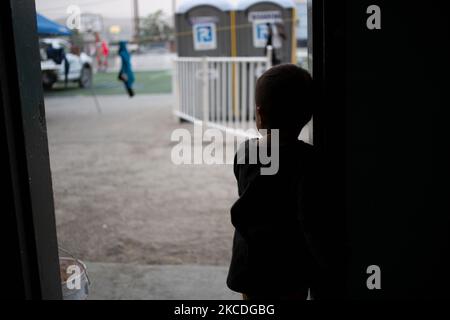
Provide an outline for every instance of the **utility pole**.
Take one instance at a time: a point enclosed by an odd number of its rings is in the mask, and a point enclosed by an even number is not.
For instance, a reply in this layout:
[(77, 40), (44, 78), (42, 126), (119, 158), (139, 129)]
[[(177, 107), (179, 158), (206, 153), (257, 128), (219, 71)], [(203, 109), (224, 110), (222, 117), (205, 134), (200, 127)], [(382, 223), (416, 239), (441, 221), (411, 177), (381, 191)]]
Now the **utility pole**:
[(173, 16), (172, 17), (173, 25), (174, 35), (173, 39), (170, 44), (171, 46), (171, 52), (175, 52), (176, 50), (176, 45), (177, 41), (176, 36), (176, 12), (177, 0), (172, 0), (172, 12)]
[(172, 0), (172, 10), (174, 15), (175, 15), (176, 9), (176, 5), (177, 1), (176, 0)]
[(137, 43), (139, 43), (140, 30), (140, 24), (139, 26), (140, 21), (139, 14), (139, 4), (138, 0), (133, 0), (134, 21), (134, 41)]

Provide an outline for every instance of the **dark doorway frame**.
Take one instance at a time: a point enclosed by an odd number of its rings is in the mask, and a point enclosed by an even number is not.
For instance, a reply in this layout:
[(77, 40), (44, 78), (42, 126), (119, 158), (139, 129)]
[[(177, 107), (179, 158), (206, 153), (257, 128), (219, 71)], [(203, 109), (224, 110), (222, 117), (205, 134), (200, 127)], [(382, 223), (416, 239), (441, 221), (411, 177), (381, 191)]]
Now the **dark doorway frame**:
[[(22, 299), (62, 299), (61, 292), (55, 217), (44, 105), (39, 62), (39, 47), (36, 26), (36, 12), (34, 0), (5, 0), (0, 2), (0, 111), (1, 146), (6, 154), (7, 165), (2, 167), (4, 179), (2, 179), (5, 195), (3, 233), (8, 244), (7, 253), (10, 262), (7, 271), (10, 275), (8, 284), (12, 297)], [(344, 159), (344, 148), (340, 142), (345, 130), (345, 99), (342, 79), (335, 78), (342, 75), (345, 68), (342, 64), (344, 57), (344, 11), (339, 1), (309, 0), (310, 16), (310, 35), (314, 78), (323, 99), (315, 116), (314, 135), (315, 144), (323, 155), (323, 159)], [(329, 183), (325, 192), (336, 212), (336, 206), (342, 210), (330, 217), (331, 235), (345, 234), (344, 212), (345, 190), (342, 185), (345, 180), (342, 163), (327, 160), (323, 164)], [(342, 294), (344, 277), (336, 276), (336, 270), (343, 270), (343, 253), (341, 249), (331, 248), (329, 252), (334, 252), (334, 265), (329, 266), (335, 271), (327, 281), (336, 281), (329, 286)], [(333, 242), (338, 246), (343, 245), (343, 237)], [(330, 297), (336, 297), (335, 293), (330, 293)]]
[(320, 163), (320, 177), (315, 177), (320, 185), (316, 186), (322, 199), (327, 199), (316, 207), (315, 216), (317, 227), (315, 231), (320, 242), (316, 244), (320, 249), (325, 266), (325, 270), (320, 276), (321, 295), (318, 299), (345, 299), (348, 295), (346, 284), (347, 280), (346, 269), (348, 252), (346, 234), (346, 195), (345, 182), (346, 177), (345, 146), (346, 116), (345, 112), (346, 104), (344, 75), (346, 71), (345, 61), (345, 51), (346, 35), (345, 31), (346, 19), (345, 2), (330, 0), (308, 0), (308, 60), (317, 91), (317, 98), (315, 107), (313, 135), (314, 139), (314, 145), (319, 155)]
[(41, 77), (38, 39), (36, 21), (36, 10), (34, 0), (2, 0), (0, 4), (0, 133), (0, 142), (6, 165), (2, 166), (2, 189), (6, 191), (3, 203), (3, 220), (1, 226), (8, 263), (5, 263), (8, 298), (23, 299), (61, 299), (62, 295), (61, 291), (55, 218), (44, 104)]

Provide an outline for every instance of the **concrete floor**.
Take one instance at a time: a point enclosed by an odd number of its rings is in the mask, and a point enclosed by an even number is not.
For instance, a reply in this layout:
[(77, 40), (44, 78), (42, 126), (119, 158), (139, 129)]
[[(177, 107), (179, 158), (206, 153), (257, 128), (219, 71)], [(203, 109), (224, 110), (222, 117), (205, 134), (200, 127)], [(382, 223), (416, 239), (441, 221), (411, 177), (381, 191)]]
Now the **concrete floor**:
[[(130, 99), (124, 96), (98, 96), (101, 112), (96, 109), (94, 99), (90, 97), (80, 97), (46, 98), (47, 122), (59, 244), (82, 260), (90, 262), (92, 280), (96, 287), (92, 292), (95, 298), (163, 297), (184, 299), (195, 297), (229, 297), (223, 280), (230, 258), (233, 228), (230, 223), (229, 209), (237, 197), (237, 192), (231, 165), (197, 165), (175, 166), (171, 160), (171, 151), (175, 143), (170, 141), (170, 136), (174, 129), (182, 127), (192, 131), (192, 125), (179, 123), (171, 114), (173, 103), (172, 97), (166, 95), (140, 96)], [(135, 281), (141, 282), (139, 286), (129, 284)], [(132, 289), (124, 291), (125, 286)]]
[(211, 266), (181, 265), (177, 266), (171, 265), (151, 266), (153, 265), (137, 265), (110, 263), (87, 263), (91, 284), (89, 298), (91, 300), (237, 300), (241, 299), (241, 295), (233, 292), (224, 286), (227, 271), (227, 267)]

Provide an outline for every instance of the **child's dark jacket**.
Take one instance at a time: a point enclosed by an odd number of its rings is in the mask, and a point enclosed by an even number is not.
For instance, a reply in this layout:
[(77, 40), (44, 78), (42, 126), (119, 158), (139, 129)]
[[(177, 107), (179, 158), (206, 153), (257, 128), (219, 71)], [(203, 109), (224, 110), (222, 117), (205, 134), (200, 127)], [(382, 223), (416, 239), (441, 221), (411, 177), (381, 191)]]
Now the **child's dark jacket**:
[(270, 176), (261, 175), (261, 164), (248, 164), (248, 152), (250, 144), (258, 144), (257, 140), (249, 140), (240, 147), (246, 149), (246, 164), (239, 164), (239, 159), (235, 156), (234, 171), (238, 184), (239, 198), (231, 209), (231, 220), (235, 230), (233, 245), (232, 259), (227, 280), (228, 287), (234, 291), (250, 294), (260, 294), (280, 291), (291, 292), (304, 288), (308, 288), (313, 278), (315, 264), (305, 233), (307, 227), (308, 215), (312, 214), (311, 205), (314, 196), (308, 186), (311, 181), (314, 170), (314, 154), (313, 147), (303, 142), (299, 141), (280, 146), (279, 159), (279, 170), (277, 174)]

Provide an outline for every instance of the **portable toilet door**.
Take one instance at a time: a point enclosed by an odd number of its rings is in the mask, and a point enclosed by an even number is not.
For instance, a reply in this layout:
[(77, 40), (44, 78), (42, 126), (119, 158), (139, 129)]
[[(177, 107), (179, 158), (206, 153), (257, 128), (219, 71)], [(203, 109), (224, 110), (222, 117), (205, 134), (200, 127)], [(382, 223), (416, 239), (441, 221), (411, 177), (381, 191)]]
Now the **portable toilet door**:
[(230, 29), (230, 13), (233, 8), (233, 2), (230, 0), (186, 0), (181, 2), (176, 11), (175, 25), (177, 44), (177, 52), (180, 57), (195, 57), (208, 56), (212, 57), (223, 56), (227, 57), (231, 55), (231, 48), (230, 44), (231, 40)]
[(291, 0), (237, 0), (235, 5), (236, 15), (236, 26), (237, 56), (264, 56), (268, 42), (269, 27), (272, 29), (272, 45), (275, 56), (279, 63), (296, 63), (296, 35), (297, 19), (295, 7), (295, 3)]

